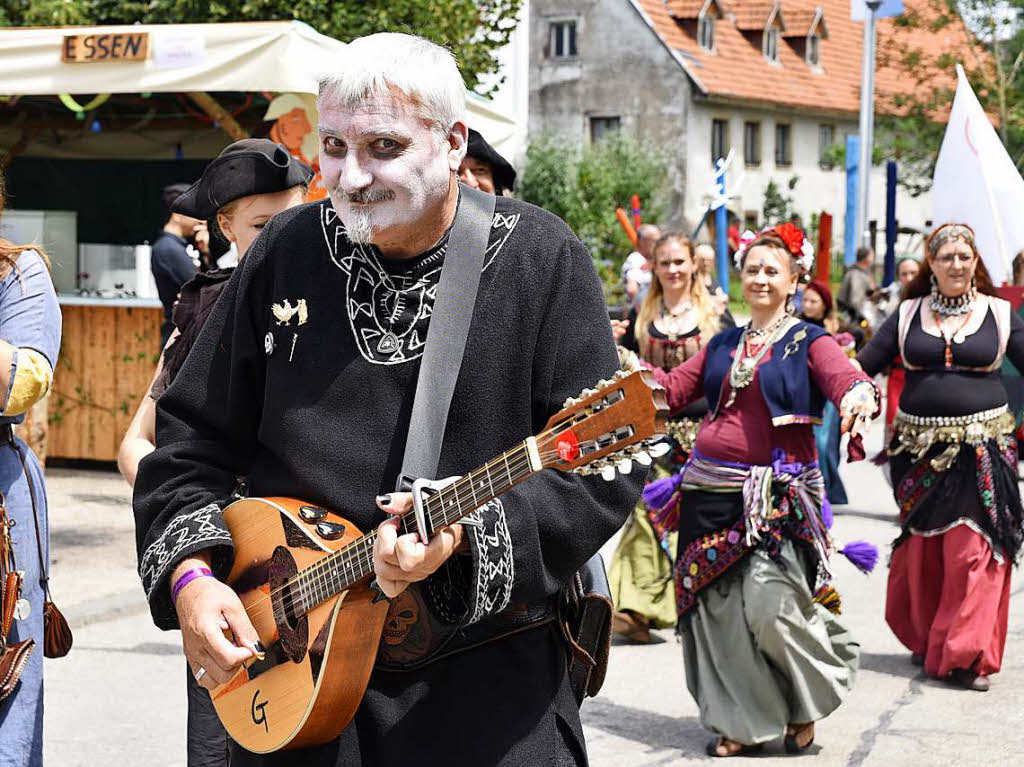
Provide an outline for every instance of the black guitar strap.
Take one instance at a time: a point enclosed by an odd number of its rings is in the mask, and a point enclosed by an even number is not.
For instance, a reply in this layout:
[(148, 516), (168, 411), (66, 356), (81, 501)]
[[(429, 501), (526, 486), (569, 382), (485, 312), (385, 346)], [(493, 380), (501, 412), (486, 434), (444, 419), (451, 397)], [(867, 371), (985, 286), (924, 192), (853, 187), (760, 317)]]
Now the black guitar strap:
[(418, 478), (435, 479), (451, 400), (463, 357), (482, 271), (495, 205), (495, 197), (460, 183), (460, 202), (448, 243), (421, 362), (401, 471), (396, 490), (409, 490), (413, 481)]

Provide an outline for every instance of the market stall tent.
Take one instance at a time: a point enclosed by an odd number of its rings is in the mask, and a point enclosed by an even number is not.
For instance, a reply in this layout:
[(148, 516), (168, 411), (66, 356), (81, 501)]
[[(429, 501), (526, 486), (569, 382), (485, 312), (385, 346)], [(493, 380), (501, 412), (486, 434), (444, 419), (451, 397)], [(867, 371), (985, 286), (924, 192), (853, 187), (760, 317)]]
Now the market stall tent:
[[(0, 96), (193, 92), (286, 92), (316, 94), (318, 78), (345, 44), (322, 34), (300, 21), (278, 21), (205, 24), (152, 25), (148, 24), (49, 28), (0, 28)], [(514, 121), (493, 108), (486, 100), (472, 94), (468, 101), (468, 123), (488, 138), (498, 151), (513, 133)], [(144, 40), (147, 54), (136, 61), (129, 57), (138, 55)]]

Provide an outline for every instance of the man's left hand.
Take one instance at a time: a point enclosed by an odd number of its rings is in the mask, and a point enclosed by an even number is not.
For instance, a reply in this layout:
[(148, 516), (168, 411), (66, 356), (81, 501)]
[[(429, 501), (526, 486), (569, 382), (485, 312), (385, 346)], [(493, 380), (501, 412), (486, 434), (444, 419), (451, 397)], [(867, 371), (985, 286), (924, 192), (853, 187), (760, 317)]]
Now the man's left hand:
[(378, 507), (394, 516), (380, 524), (373, 551), (373, 563), (377, 584), (387, 597), (394, 598), (404, 591), (410, 583), (422, 581), (438, 569), (463, 544), (463, 528), (458, 523), (437, 533), (426, 546), (421, 542), (417, 533), (399, 534), (399, 516), (412, 509), (412, 493), (396, 493), (377, 498)]

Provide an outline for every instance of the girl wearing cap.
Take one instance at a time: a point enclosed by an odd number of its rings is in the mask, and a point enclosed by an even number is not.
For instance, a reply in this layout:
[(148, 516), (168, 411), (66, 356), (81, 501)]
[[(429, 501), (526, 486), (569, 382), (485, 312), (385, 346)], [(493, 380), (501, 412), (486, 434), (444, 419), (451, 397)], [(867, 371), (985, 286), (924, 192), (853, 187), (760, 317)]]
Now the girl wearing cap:
[[(736, 259), (752, 321), (745, 327), (727, 329), (715, 336), (699, 353), (669, 372), (654, 371), (666, 389), (669, 406), (675, 413), (704, 395), (710, 407), (686, 466), (679, 475), (652, 483), (644, 490), (644, 500), (667, 517), (674, 515), (679, 534), (676, 562), (676, 593), (688, 688), (700, 707), (702, 724), (717, 736), (706, 748), (710, 756), (729, 757), (759, 750), (764, 743), (784, 736), (788, 752), (802, 751), (815, 739), (814, 723), (834, 712), (852, 688), (860, 649), (833, 613), (839, 598), (830, 584), (831, 521), (822, 509), (823, 489), (812, 430), (827, 398), (837, 405), (845, 429), (856, 435), (861, 419), (877, 414), (880, 399), (874, 384), (850, 362), (825, 330), (792, 317), (787, 307), (814, 254), (802, 231), (789, 223), (757, 233), (745, 232)], [(853, 559), (859, 552), (848, 546), (843, 552)], [(864, 555), (860, 567), (874, 564)]]
[(1005, 356), (1024, 372), (1024, 322), (995, 291), (977, 250), (973, 231), (963, 223), (940, 225), (929, 238), (921, 271), (904, 290), (904, 300), (857, 357), (865, 372), (874, 376), (900, 355), (907, 374), (893, 423), (893, 435), (888, 450), (894, 494), (899, 510), (902, 530), (893, 547), (887, 590), (886, 621), (926, 673), (981, 692), (989, 688), (989, 675), (999, 671), (1006, 639), (1012, 568), (1024, 540), (1024, 511), (1019, 494), (1014, 419), (999, 372)]
[[(303, 163), (290, 155), (284, 147), (266, 139), (246, 139), (231, 144), (208, 166), (200, 179), (175, 202), (174, 211), (203, 220), (215, 218), (223, 236), (235, 245), (241, 259), (267, 223), (276, 214), (303, 203), (313, 171)], [(120, 446), (117, 467), (133, 487), (140, 460), (155, 449), (155, 402), (172, 382), (234, 269), (219, 269), (198, 274), (183, 287), (173, 314), (175, 329), (165, 348), (149, 391), (139, 407)], [(188, 741), (188, 762), (191, 767), (213, 767), (227, 764), (227, 738), (206, 691), (197, 684), (190, 671), (187, 675), (189, 708)]]

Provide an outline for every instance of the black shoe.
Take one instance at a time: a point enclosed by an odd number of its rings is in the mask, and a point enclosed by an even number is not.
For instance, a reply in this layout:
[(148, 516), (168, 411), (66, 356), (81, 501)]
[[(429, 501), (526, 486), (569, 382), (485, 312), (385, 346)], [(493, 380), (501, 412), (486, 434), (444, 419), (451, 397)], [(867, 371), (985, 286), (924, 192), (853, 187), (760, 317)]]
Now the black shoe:
[(978, 674), (969, 669), (955, 669), (950, 675), (950, 680), (966, 689), (983, 692), (990, 690), (990, 682), (987, 676)]

